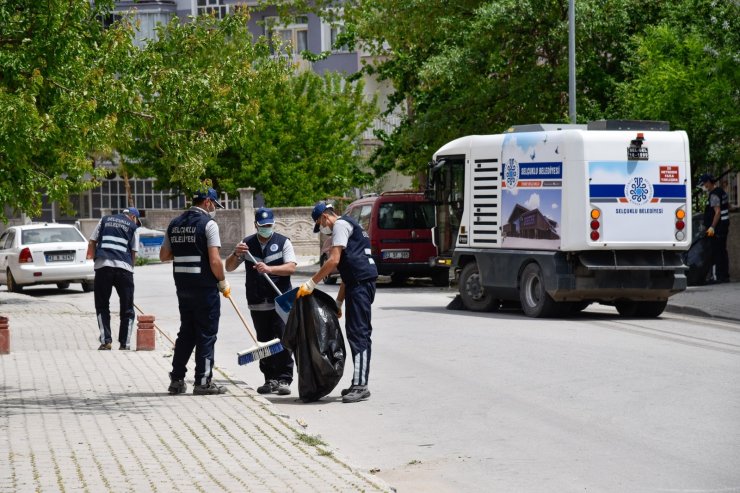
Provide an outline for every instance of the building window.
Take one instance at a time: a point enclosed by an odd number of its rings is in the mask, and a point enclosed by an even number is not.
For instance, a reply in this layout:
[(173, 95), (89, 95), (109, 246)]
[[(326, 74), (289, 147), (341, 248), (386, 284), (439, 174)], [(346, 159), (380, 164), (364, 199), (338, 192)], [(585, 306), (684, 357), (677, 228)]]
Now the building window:
[(222, 4), (224, 0), (194, 0), (193, 10), (193, 14), (198, 16), (203, 15), (214, 15), (216, 18), (221, 19), (228, 15), (230, 6)]
[(299, 54), (303, 51), (308, 50), (308, 16), (297, 16), (293, 23), (282, 26), (278, 17), (269, 17), (265, 19), (265, 24), (266, 34), (270, 43), (271, 51), (274, 55), (276, 52), (276, 44), (273, 40), (279, 40), (280, 46), (280, 52), (284, 54)]
[(342, 25), (334, 25), (329, 27), (329, 46), (327, 47), (327, 51), (331, 51), (335, 53), (347, 53), (350, 51), (348, 46), (345, 44), (337, 46), (337, 40), (340, 34), (341, 34), (345, 31), (345, 27)]

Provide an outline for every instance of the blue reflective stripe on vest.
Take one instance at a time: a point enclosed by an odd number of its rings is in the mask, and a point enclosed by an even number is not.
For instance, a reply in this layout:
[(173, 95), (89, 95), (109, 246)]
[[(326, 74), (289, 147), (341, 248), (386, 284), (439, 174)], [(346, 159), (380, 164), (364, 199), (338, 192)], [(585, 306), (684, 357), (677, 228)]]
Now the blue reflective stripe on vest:
[(189, 210), (171, 221), (167, 229), (167, 233), (173, 254), (173, 273), (177, 289), (182, 290), (205, 287), (215, 289), (217, 281), (211, 270), (208, 252), (206, 230), (207, 225), (212, 219), (207, 215), (195, 210)]
[(121, 261), (133, 266), (131, 255), (137, 225), (124, 214), (118, 214), (116, 215), (106, 216), (102, 218), (96, 246), (95, 256), (102, 259)]

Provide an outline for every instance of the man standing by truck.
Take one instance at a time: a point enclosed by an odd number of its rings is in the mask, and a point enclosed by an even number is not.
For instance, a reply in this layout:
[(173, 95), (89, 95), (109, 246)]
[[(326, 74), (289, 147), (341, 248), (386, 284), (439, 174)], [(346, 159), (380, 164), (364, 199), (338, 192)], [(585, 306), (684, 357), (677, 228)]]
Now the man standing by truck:
[(703, 223), (706, 234), (710, 241), (713, 263), (715, 267), (714, 278), (714, 283), (722, 283), (729, 282), (729, 261), (727, 249), (727, 240), (729, 229), (729, 201), (727, 193), (717, 185), (717, 181), (711, 174), (702, 174), (699, 179), (699, 184), (709, 195), (703, 218)]
[(368, 381), (371, 353), (371, 308), (376, 290), (377, 268), (370, 254), (371, 248), (368, 235), (354, 219), (348, 216), (338, 217), (331, 206), (319, 201), (312, 211), (312, 218), (315, 223), (314, 233), (321, 232), (332, 237), (332, 248), (326, 261), (317, 273), (299, 288), (297, 297), (311, 294), (317, 283), (338, 267), (342, 280), (337, 298), (338, 313), (341, 317), (341, 306), (346, 298), (347, 304), (346, 333), (352, 351), (354, 366), (352, 385), (347, 389), (342, 390), (342, 401), (347, 404), (369, 399)]

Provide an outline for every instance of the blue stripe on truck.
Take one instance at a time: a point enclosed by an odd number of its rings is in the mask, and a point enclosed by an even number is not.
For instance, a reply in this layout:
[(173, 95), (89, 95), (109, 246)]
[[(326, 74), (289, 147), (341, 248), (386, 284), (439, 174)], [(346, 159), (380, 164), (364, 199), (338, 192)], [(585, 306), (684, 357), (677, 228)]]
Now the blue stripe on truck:
[[(624, 198), (624, 185), (602, 184), (593, 184), (589, 186), (589, 194), (591, 198)], [(653, 197), (658, 198), (686, 198), (686, 189), (685, 185), (680, 184), (678, 185), (653, 185)]]

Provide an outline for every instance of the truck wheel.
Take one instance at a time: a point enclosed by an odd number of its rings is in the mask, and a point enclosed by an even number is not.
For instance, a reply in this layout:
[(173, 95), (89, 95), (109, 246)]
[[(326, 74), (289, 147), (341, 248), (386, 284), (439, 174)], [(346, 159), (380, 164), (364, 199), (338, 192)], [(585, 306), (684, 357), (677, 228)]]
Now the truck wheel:
[(23, 286), (18, 285), (15, 280), (10, 269), (8, 269), (7, 272), (7, 288), (9, 292), (19, 293), (23, 291)]
[(482, 285), (478, 268), (477, 263), (471, 262), (464, 266), (461, 275), (459, 285), (459, 290), (463, 303), (468, 310), (475, 311), (494, 311), (498, 309), (499, 304), (499, 300), (494, 298), (488, 293)]
[(445, 287), (449, 286), (449, 269), (439, 269), (433, 272), (432, 276), (432, 281), (434, 286), (441, 287)]
[(536, 263), (531, 263), (525, 267), (522, 273), (519, 292), (521, 304), (525, 315), (536, 318), (553, 316), (559, 312), (557, 304), (545, 291), (542, 273), (540, 266)]
[(656, 318), (662, 314), (665, 309), (667, 305), (667, 300), (663, 301), (648, 301), (639, 303), (638, 312), (639, 316), (647, 318)]

